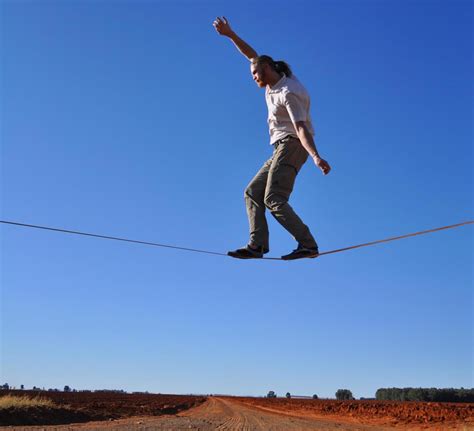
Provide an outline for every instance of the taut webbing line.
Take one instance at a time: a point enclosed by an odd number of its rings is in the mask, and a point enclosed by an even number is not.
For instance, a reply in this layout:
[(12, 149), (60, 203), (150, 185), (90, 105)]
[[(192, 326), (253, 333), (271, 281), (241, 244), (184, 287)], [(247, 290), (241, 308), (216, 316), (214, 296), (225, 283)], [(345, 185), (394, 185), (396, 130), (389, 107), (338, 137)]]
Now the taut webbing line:
[(422, 231), (417, 232), (395, 237), (388, 238), (357, 245), (320, 253), (320, 255), (324, 255), (334, 253), (345, 251), (352, 249), (364, 247), (386, 242), (393, 241), (401, 239), (415, 236), (434, 232), (457, 227), (474, 223), (474, 220), (468, 221), (461, 223), (441, 227)]
[(121, 241), (136, 243), (146, 245), (176, 249), (195, 252), (211, 254), (218, 255), (227, 256), (226, 254), (215, 252), (197, 249), (162, 244), (151, 242), (142, 241), (116, 237), (102, 235), (70, 230), (27, 224), (16, 222), (0, 220), (0, 223), (40, 229), (80, 235), (95, 237), (105, 239)]
[[(4, 220), (0, 220), (0, 223), (19, 226), (46, 230), (79, 235), (94, 237), (105, 239), (121, 241), (175, 249), (194, 252), (210, 254), (222, 256), (226, 256), (228, 254), (198, 249), (189, 248), (143, 241), (117, 237), (89, 233), (50, 227), (22, 223)], [(319, 256), (330, 254), (373, 245), (381, 243), (388, 242), (410, 237), (458, 227), (470, 224), (474, 224), (474, 220), (464, 222), (455, 224), (417, 232), (370, 242), (347, 247), (324, 252), (320, 252)], [(262, 258), (265, 260), (282, 260), (279, 258)]]

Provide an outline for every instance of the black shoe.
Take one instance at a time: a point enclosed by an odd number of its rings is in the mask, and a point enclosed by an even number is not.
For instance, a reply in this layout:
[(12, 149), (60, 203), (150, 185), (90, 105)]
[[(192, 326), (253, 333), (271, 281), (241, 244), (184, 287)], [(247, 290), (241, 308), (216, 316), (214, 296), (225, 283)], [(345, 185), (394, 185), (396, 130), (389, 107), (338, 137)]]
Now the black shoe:
[(319, 254), (318, 247), (316, 246), (317, 247), (308, 248), (298, 244), (298, 248), (294, 250), (289, 254), (281, 257), (282, 260), (292, 260), (304, 258), (316, 258)]
[(258, 247), (256, 250), (248, 245), (246, 246), (238, 249), (234, 251), (229, 251), (227, 254), (232, 257), (236, 258), (245, 259), (249, 259), (262, 258), (265, 252), (268, 252), (265, 250), (263, 250), (263, 247)]

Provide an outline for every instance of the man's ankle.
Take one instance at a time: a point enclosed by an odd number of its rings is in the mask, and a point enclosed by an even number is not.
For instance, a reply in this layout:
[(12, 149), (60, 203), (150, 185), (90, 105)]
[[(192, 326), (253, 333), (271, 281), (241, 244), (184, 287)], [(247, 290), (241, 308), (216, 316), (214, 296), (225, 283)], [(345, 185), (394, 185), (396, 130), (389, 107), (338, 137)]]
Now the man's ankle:
[(263, 246), (257, 246), (253, 244), (249, 243), (247, 246), (253, 251), (264, 253), (268, 252), (268, 250)]

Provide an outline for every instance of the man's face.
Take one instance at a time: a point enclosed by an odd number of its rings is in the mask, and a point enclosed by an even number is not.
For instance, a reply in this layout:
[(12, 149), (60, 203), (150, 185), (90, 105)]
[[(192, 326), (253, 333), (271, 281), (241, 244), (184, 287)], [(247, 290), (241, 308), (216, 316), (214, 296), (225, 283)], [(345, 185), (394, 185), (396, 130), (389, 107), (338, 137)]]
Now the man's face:
[(265, 87), (267, 84), (267, 79), (266, 81), (267, 73), (267, 65), (257, 65), (252, 63), (251, 66), (251, 72), (253, 79), (259, 87)]

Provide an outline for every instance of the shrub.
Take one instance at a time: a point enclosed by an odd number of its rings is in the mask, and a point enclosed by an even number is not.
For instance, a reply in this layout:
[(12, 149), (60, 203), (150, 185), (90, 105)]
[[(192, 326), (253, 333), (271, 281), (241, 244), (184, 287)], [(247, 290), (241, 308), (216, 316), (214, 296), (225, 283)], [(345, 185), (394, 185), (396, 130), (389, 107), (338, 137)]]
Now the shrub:
[(354, 398), (351, 391), (347, 389), (339, 389), (336, 393), (336, 399), (339, 400), (353, 400)]

